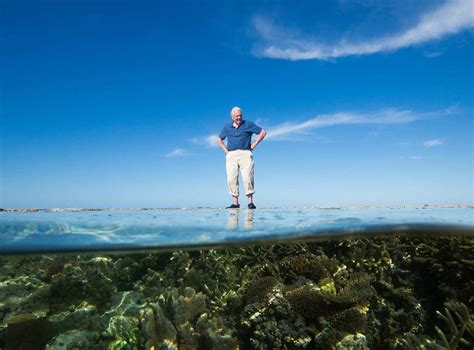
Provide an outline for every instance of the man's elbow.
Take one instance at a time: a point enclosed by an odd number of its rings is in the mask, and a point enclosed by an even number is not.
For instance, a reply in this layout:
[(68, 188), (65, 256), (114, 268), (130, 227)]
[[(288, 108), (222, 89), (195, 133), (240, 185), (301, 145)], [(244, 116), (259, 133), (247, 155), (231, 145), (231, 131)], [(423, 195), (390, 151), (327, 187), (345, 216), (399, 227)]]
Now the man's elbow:
[(262, 129), (261, 133), (260, 133), (262, 137), (264, 137), (268, 134), (267, 133), (266, 131)]

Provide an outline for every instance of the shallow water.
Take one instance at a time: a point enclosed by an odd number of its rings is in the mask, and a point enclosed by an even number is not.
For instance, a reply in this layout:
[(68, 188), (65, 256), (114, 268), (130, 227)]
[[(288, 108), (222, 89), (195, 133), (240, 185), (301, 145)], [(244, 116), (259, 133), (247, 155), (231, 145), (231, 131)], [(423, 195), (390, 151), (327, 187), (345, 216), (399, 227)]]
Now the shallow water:
[(473, 293), (474, 289), (474, 239), (471, 209), (467, 208), (357, 208), (329, 209), (306, 208), (302, 209), (269, 209), (230, 211), (210, 209), (192, 209), (82, 212), (74, 211), (0, 212), (0, 235), (2, 242), (0, 260), (0, 349), (331, 349), (472, 349), (474, 345)]
[(457, 208), (406, 208), (402, 207), (382, 208), (368, 208), (280, 208), (228, 210), (207, 208), (191, 209), (110, 210), (90, 211), (60, 210), (41, 210), (36, 212), (0, 211), (0, 237), (2, 241), (0, 253), (72, 251), (155, 248), (228, 245), (263, 240), (326, 239), (343, 236), (374, 233), (435, 232), (439, 231), (471, 234), (474, 230), (473, 209), (469, 207)]

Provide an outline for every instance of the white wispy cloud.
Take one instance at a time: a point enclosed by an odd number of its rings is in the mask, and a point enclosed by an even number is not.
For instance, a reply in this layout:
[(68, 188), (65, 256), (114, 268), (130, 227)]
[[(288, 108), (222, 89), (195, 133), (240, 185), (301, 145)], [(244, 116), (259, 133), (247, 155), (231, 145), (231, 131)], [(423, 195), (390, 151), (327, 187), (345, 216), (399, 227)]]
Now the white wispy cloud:
[(342, 112), (331, 114), (323, 114), (311, 119), (298, 123), (285, 123), (271, 127), (266, 130), (268, 134), (267, 139), (274, 139), (304, 134), (314, 129), (333, 126), (342, 125), (371, 124), (400, 124), (437, 118), (453, 114), (456, 110), (455, 106), (443, 110), (432, 112), (418, 112), (410, 110), (399, 110), (391, 108), (369, 113)]
[(296, 60), (318, 59), (325, 60), (341, 57), (356, 55), (366, 55), (381, 52), (394, 51), (402, 48), (420, 44), (446, 37), (474, 27), (474, 6), (472, 0), (448, 0), (441, 6), (422, 15), (415, 25), (400, 32), (383, 37), (357, 41), (350, 41), (344, 38), (335, 43), (325, 43), (309, 38), (305, 38), (293, 33), (287, 29), (280, 28), (264, 17), (254, 17), (253, 25), (261, 41), (261, 47), (255, 50), (258, 56), (281, 59)]
[(210, 147), (218, 147), (217, 140), (218, 135), (216, 134), (211, 134), (213, 135), (209, 135), (202, 137), (197, 137), (190, 139), (191, 143), (198, 145), (204, 145)]
[(165, 157), (169, 158), (172, 157), (183, 157), (189, 154), (187, 152), (185, 149), (180, 148), (176, 148), (174, 149), (165, 155)]
[(424, 146), (427, 147), (432, 147), (444, 144), (445, 140), (443, 139), (434, 139), (432, 140), (428, 140), (423, 143)]
[[(313, 130), (326, 127), (348, 125), (379, 125), (404, 124), (424, 120), (429, 120), (449, 116), (458, 113), (459, 109), (456, 105), (441, 110), (428, 112), (422, 112), (405, 109), (388, 108), (373, 112), (341, 112), (326, 114), (320, 114), (313, 118), (299, 122), (286, 122), (273, 126), (263, 127), (267, 132), (266, 140), (293, 141), (299, 141), (304, 140), (309, 135), (313, 141), (316, 139), (320, 142), (329, 143), (333, 141), (321, 136), (316, 137), (310, 132)], [(214, 134), (205, 136), (192, 138), (190, 142), (196, 145), (211, 147), (218, 147), (217, 140), (217, 134)], [(166, 156), (179, 156), (190, 155), (182, 149), (175, 149)], [(425, 146), (429, 147), (426, 143), (438, 144), (444, 140), (441, 139), (426, 141)], [(371, 136), (378, 136), (377, 132), (372, 131), (368, 134)], [(408, 145), (408, 142), (400, 142), (401, 145)]]

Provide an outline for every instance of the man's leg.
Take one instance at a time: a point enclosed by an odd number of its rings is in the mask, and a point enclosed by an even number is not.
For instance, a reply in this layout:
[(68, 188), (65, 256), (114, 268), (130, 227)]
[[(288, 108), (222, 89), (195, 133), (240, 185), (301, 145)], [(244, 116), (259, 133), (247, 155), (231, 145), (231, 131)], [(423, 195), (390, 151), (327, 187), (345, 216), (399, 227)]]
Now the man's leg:
[(238, 203), (239, 190), (238, 175), (239, 167), (235, 152), (236, 151), (232, 151), (226, 154), (226, 166), (227, 178), (229, 193), (233, 198), (233, 204), (237, 205)]
[(253, 194), (249, 194), (251, 195), (247, 195), (248, 203), (250, 203), (248, 204), (253, 203)]
[(248, 203), (253, 203), (254, 185), (254, 164), (253, 155), (251, 151), (244, 151), (239, 160), (239, 162), (241, 169), (243, 181), (244, 181), (245, 193), (248, 199)]

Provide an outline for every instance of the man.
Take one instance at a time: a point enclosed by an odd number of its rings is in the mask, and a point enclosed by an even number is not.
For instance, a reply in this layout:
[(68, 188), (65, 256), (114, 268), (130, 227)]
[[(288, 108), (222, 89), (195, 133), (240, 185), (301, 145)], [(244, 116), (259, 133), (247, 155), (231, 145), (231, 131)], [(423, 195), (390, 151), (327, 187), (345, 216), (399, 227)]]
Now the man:
[[(257, 209), (253, 202), (254, 186), (254, 162), (252, 152), (255, 148), (265, 137), (266, 131), (251, 121), (244, 120), (242, 112), (239, 107), (233, 107), (231, 111), (232, 122), (224, 126), (217, 139), (218, 143), (226, 155), (226, 167), (229, 192), (233, 198), (233, 203), (227, 209), (241, 208), (238, 201), (239, 191), (239, 186), (238, 177), (240, 169), (248, 202), (248, 209)], [(254, 142), (251, 142), (252, 134), (258, 134)], [(227, 147), (223, 142), (227, 137)]]

